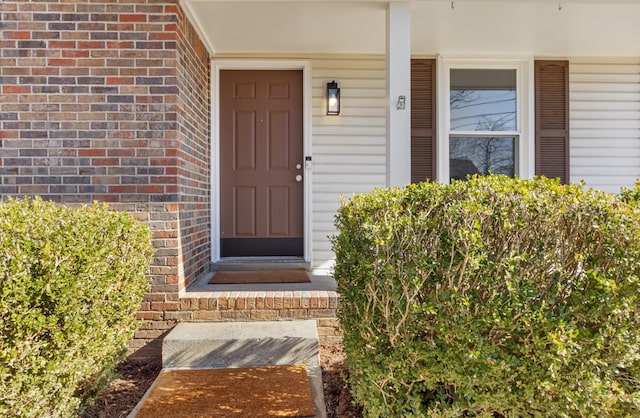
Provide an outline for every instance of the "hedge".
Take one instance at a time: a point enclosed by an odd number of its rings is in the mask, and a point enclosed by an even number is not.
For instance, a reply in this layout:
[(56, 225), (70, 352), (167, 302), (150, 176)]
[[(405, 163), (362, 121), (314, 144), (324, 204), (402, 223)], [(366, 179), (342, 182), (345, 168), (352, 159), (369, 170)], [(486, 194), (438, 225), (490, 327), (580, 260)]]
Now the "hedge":
[(336, 261), (334, 273), (341, 299), (340, 318), (352, 393), (367, 417), (575, 417), (588, 416), (611, 417), (640, 415), (640, 232), (639, 189), (625, 191), (622, 198), (576, 185), (563, 185), (548, 179), (520, 180), (496, 175), (443, 184), (425, 183), (359, 195), (344, 203), (336, 217), (338, 235), (332, 238)]
[(35, 417), (73, 417), (111, 377), (114, 366), (123, 356), (134, 331), (140, 325), (134, 318), (148, 286), (146, 276), (152, 254), (151, 235), (148, 227), (134, 219), (130, 214), (110, 212), (107, 207), (99, 204), (73, 209), (36, 199), (24, 199), (0, 203), (0, 389), (0, 416)]

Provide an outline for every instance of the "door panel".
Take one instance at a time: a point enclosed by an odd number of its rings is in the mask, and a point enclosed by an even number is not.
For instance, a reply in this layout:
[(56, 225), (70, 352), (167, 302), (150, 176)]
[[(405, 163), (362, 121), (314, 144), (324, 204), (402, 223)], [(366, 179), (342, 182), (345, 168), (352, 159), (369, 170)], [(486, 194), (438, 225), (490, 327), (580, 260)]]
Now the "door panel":
[(289, 208), (288, 203), (290, 199), (288, 187), (270, 187), (268, 190), (268, 209), (270, 213), (274, 215), (278, 214), (282, 214), (282, 216), (269, 216), (269, 236), (277, 236), (286, 237), (290, 235)]
[(235, 140), (233, 144), (233, 152), (235, 163), (234, 170), (256, 170), (256, 116), (255, 112), (235, 112), (233, 121), (234, 125)]
[(238, 212), (235, 218), (235, 230), (238, 237), (244, 236), (248, 237), (252, 237), (256, 235), (256, 187), (236, 187), (234, 190), (234, 208), (243, 208), (243, 210)]
[(268, 135), (267, 140), (269, 153), (268, 158), (268, 170), (290, 170), (290, 158), (289, 151), (291, 146), (290, 141), (289, 123), (289, 112), (270, 112), (269, 119)]
[(302, 71), (268, 71), (235, 70), (220, 72), (220, 149), (221, 197), (221, 256), (303, 256), (303, 184), (297, 176), (303, 176), (302, 99)]

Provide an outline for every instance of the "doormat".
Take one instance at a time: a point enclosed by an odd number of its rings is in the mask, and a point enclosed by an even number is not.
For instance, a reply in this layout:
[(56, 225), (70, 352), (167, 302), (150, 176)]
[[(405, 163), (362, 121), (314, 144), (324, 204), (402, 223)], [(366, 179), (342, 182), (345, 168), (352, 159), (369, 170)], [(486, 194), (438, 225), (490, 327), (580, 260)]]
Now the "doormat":
[(315, 415), (309, 380), (304, 364), (289, 366), (271, 366), (244, 368), (182, 370), (170, 370), (162, 372), (152, 387), (135, 417), (140, 418), (155, 418), (162, 417), (181, 418), (218, 417), (223, 418), (286, 417), (291, 418), (314, 417)]
[(311, 281), (308, 272), (304, 269), (276, 269), (274, 270), (242, 271), (219, 271), (215, 273), (213, 277), (209, 280), (208, 284), (252, 284), (275, 283), (307, 283)]

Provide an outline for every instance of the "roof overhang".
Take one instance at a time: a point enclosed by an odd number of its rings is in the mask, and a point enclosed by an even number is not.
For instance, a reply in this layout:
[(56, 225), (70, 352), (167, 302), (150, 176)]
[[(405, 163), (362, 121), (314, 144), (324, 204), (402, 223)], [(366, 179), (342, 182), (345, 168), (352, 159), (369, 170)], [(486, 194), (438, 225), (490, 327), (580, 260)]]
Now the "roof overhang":
[[(411, 12), (411, 50), (414, 55), (432, 55), (437, 53), (460, 54), (528, 54), (538, 56), (640, 56), (640, 0), (408, 0)], [(389, 0), (181, 0), (181, 4), (213, 55), (248, 54), (384, 54), (386, 50), (386, 13)]]

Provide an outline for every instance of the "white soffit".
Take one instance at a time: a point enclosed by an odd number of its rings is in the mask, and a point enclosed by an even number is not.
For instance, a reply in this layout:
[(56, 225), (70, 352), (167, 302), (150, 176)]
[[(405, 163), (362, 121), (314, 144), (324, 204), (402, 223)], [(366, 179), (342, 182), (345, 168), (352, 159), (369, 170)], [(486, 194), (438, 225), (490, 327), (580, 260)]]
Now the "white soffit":
[[(502, 55), (524, 54), (539, 56), (640, 56), (640, 0), (410, 0), (412, 49), (414, 55), (452, 54)], [(181, 0), (189, 18), (201, 33), (213, 54), (289, 54), (296, 53), (315, 54), (370, 53), (385, 54), (385, 18), (388, 0), (283, 0), (279, 1), (257, 0)]]
[(386, 3), (377, 2), (325, 1), (316, 2), (304, 1), (224, 1), (182, 0), (191, 19), (200, 31), (215, 54), (250, 53), (380, 53), (385, 51), (385, 29)]
[(451, 2), (431, 1), (416, 1), (412, 3), (412, 50), (414, 54), (444, 53), (477, 54), (527, 54), (539, 56), (640, 56), (640, 0), (615, 0), (609, 1), (581, 0), (496, 1), (456, 0), (451, 8)]

